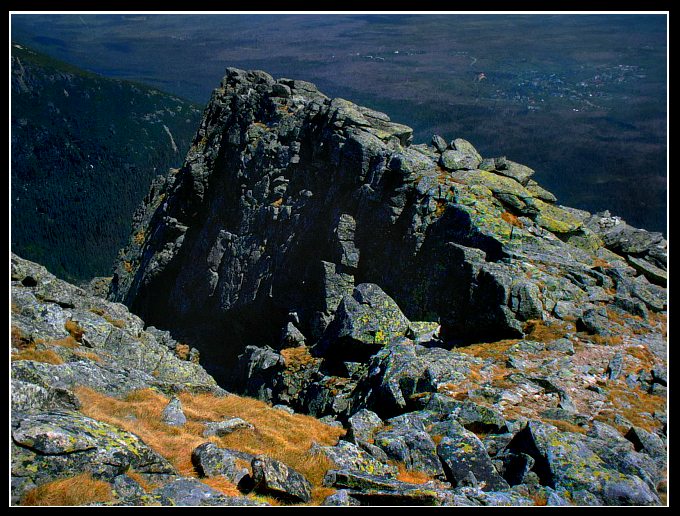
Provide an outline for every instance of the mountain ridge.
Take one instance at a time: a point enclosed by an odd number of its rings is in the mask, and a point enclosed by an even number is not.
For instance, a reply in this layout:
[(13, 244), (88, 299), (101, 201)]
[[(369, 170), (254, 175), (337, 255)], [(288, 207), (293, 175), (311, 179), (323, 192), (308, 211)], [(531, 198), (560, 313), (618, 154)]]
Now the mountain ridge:
[(79, 494), (72, 484), (89, 485), (92, 492), (76, 500), (95, 505), (426, 505), (455, 506), (664, 505), (667, 486), (667, 243), (661, 234), (634, 228), (607, 212), (592, 214), (557, 204), (557, 198), (534, 181), (535, 171), (502, 156), (485, 159), (466, 139), (433, 136), (431, 144), (413, 144), (411, 129), (376, 111), (325, 95), (309, 82), (272, 77), (263, 71), (229, 68), (206, 109), (183, 165), (156, 179), (134, 215), (128, 243), (115, 262), (113, 278), (78, 288), (57, 279), (42, 267), (12, 254), (12, 501), (21, 504), (53, 504), (55, 493)]
[(126, 234), (127, 221), (142, 198), (155, 172), (180, 163), (200, 113), (197, 106), (148, 86), (102, 77), (57, 60), (13, 42), (11, 49), (12, 154), (11, 181), (12, 248), (21, 255), (40, 261), (60, 276), (72, 280), (85, 280), (108, 274), (110, 265)]

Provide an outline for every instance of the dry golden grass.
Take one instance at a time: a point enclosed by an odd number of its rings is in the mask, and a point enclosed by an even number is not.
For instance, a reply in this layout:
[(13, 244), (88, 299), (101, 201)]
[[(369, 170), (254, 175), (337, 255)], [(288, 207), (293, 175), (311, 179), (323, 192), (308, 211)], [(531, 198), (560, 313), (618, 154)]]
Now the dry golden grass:
[(431, 476), (421, 471), (408, 470), (405, 464), (398, 462), (396, 464), (398, 471), (397, 480), (408, 483), (415, 484), (422, 484), (434, 479)]
[(522, 228), (524, 227), (524, 224), (520, 221), (518, 217), (513, 214), (506, 211), (501, 214), (501, 218), (506, 222), (515, 227)]
[(133, 238), (134, 242), (138, 245), (142, 245), (144, 243), (145, 239), (145, 234), (144, 229), (140, 230), (135, 234)]
[(44, 349), (38, 350), (33, 347), (29, 347), (19, 351), (18, 353), (11, 353), (11, 361), (29, 360), (57, 365), (63, 364), (64, 360), (56, 353), (52, 350), (48, 349)]
[(651, 312), (650, 310), (648, 317), (648, 321), (653, 325), (657, 327), (661, 332), (664, 338), (667, 338), (667, 314)]
[(116, 319), (105, 313), (104, 312), (103, 317), (107, 322), (108, 322), (114, 326), (121, 329), (126, 327), (126, 323), (124, 320), (120, 319)]
[(567, 422), (568, 421), (554, 419), (544, 418), (543, 421), (552, 425), (559, 429), (560, 431), (567, 432), (585, 434), (587, 433), (587, 428)]
[[(325, 497), (321, 484), (326, 471), (336, 466), (324, 454), (312, 454), (309, 450), (314, 442), (323, 445), (334, 445), (344, 433), (344, 429), (325, 425), (312, 417), (273, 409), (263, 402), (254, 399), (232, 395), (217, 397), (210, 394), (193, 394), (183, 393), (179, 396), (188, 422), (182, 427), (168, 426), (160, 421), (161, 412), (168, 402), (168, 398), (150, 389), (132, 392), (123, 399), (112, 398), (80, 386), (75, 392), (82, 404), (82, 412), (88, 416), (117, 426), (137, 435), (148, 445), (172, 463), (182, 475), (197, 477), (196, 472), (191, 462), (191, 451), (208, 440), (223, 448), (229, 448), (253, 454), (265, 454), (284, 463), (303, 474), (314, 486), (312, 503), (320, 503)], [(255, 425), (255, 430), (238, 430), (224, 437), (202, 437), (205, 421), (219, 421), (231, 417), (239, 417)], [(235, 486), (220, 481), (209, 479), (210, 485), (226, 493), (234, 493)]]
[(139, 484), (142, 489), (146, 492), (148, 492), (160, 486), (156, 484), (148, 481), (148, 479), (138, 472), (133, 469), (129, 469), (129, 470), (125, 472), (126, 475)]
[(113, 500), (113, 494), (110, 485), (106, 482), (93, 479), (89, 473), (84, 473), (73, 477), (59, 480), (44, 484), (27, 492), (21, 500), (21, 505), (32, 506), (75, 506), (98, 502), (107, 502)]
[(643, 346), (631, 346), (626, 349), (626, 353), (631, 356), (637, 359), (641, 364), (644, 368), (649, 369), (654, 366), (657, 361), (657, 359), (653, 353), (647, 348)]
[(313, 362), (316, 360), (310, 353), (308, 348), (305, 345), (297, 347), (284, 349), (280, 352), (284, 359), (285, 367), (292, 371), (296, 371)]
[(486, 343), (479, 343), (457, 348), (455, 348), (455, 351), (471, 355), (483, 359), (505, 359), (507, 351), (511, 346), (521, 341), (518, 339), (506, 339), (498, 341)]
[(548, 325), (542, 320), (529, 320), (525, 329), (527, 334), (526, 339), (529, 340), (541, 342), (549, 342), (564, 337), (567, 332), (566, 323), (561, 321), (554, 321), (552, 324)]
[(23, 332), (20, 328), (14, 325), (11, 325), (11, 346), (19, 349), (23, 349), (29, 345), (31, 341)]
[(70, 335), (62, 339), (57, 339), (43, 342), (44, 345), (49, 346), (58, 346), (71, 349), (75, 349), (81, 347), (79, 343), (73, 336)]
[(434, 213), (435, 217), (441, 217), (444, 213), (446, 211), (447, 203), (445, 200), (438, 199), (436, 202), (436, 208)]
[(216, 477), (202, 478), (201, 482), (226, 495), (227, 496), (242, 496), (242, 493), (238, 489), (236, 485), (228, 480), (222, 476)]
[(69, 319), (65, 323), (64, 327), (69, 333), (72, 338), (79, 343), (81, 342), (84, 334), (83, 328), (79, 326), (77, 322)]
[(439, 445), (442, 440), (444, 436), (442, 435), (434, 435), (432, 437), (431, 435), (433, 442), (436, 444), (434, 445)]
[(530, 498), (534, 501), (535, 506), (546, 506), (547, 504), (547, 497), (545, 493), (543, 492), (537, 492), (530, 494)]
[(598, 257), (597, 257), (595, 258), (594, 258), (592, 263), (592, 267), (610, 268), (612, 267), (610, 263), (603, 259)]
[(623, 344), (623, 336), (619, 335), (596, 335), (598, 334), (588, 336), (588, 339), (594, 343), (599, 345), (610, 346), (615, 346)]
[(181, 343), (177, 343), (176, 347), (175, 348), (175, 353), (177, 357), (181, 360), (187, 360), (190, 354), (190, 346), (186, 344)]
[(74, 353), (76, 356), (95, 362), (100, 363), (102, 362), (102, 358), (98, 355), (92, 352), (88, 351), (75, 350)]
[(638, 389), (632, 390), (621, 380), (615, 380), (608, 383), (607, 393), (608, 401), (613, 405), (613, 410), (604, 410), (595, 418), (613, 426), (625, 433), (628, 428), (616, 423), (614, 418), (617, 413), (624, 417), (634, 425), (653, 432), (660, 424), (650, 416), (655, 412), (665, 412), (667, 408), (667, 402), (666, 397), (648, 393)]

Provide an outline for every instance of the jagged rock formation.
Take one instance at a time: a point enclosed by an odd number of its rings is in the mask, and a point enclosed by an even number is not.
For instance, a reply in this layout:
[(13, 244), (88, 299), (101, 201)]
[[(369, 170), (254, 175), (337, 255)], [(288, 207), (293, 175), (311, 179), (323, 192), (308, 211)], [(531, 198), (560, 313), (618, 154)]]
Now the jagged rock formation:
[(503, 157), (483, 159), (470, 143), (459, 138), (449, 143), (435, 136), (432, 146), (411, 144), (411, 129), (390, 121), (388, 116), (340, 99), (329, 99), (308, 82), (285, 79), (275, 80), (264, 72), (229, 69), (206, 109), (201, 126), (182, 168), (157, 179), (134, 219), (132, 236), (116, 266), (109, 297), (126, 304), (149, 323), (173, 330), (199, 345), (220, 381), (227, 381), (228, 366), (248, 344), (277, 346), (282, 331), (291, 321), (321, 356), (330, 350), (326, 330), (348, 334), (344, 341), (361, 342), (351, 332), (372, 333), (376, 350), (405, 326), (378, 323), (358, 331), (337, 318), (336, 311), (357, 322), (362, 305), (373, 311), (374, 306), (356, 298), (355, 286), (372, 282), (388, 295), (411, 321), (441, 322), (440, 338), (446, 343), (467, 343), (523, 336), (528, 320), (545, 319), (577, 320), (591, 331), (599, 331), (597, 309), (603, 303), (613, 303), (636, 316), (665, 309), (665, 241), (661, 235), (635, 229), (607, 213), (597, 215), (557, 205), (555, 197), (532, 180), (533, 170)]
[[(292, 411), (309, 413), (349, 428), (344, 440), (333, 446), (312, 446), (311, 451), (335, 463), (325, 474), (323, 485), (338, 490), (326, 499), (325, 505), (659, 505), (665, 492), (666, 434), (665, 242), (661, 236), (633, 228), (607, 213), (594, 215), (562, 206), (533, 180), (533, 170), (502, 157), (484, 159), (467, 140), (433, 137), (432, 146), (411, 144), (409, 127), (391, 122), (387, 116), (340, 99), (329, 99), (308, 83), (229, 68), (220, 88), (215, 91), (183, 168), (157, 179), (134, 220), (132, 236), (115, 269), (108, 298), (125, 303), (140, 317), (199, 348), (202, 362), (225, 385)], [(246, 476), (232, 451), (207, 447), (194, 449), (194, 465), (251, 487), (290, 501), (310, 500), (308, 481), (293, 468), (264, 457), (247, 455), (252, 474)], [(73, 398), (58, 390), (41, 395), (67, 406)], [(194, 496), (205, 496), (185, 479), (175, 485)], [(34, 282), (17, 276), (17, 288), (38, 288)], [(398, 470), (422, 476), (416, 482)]]
[(154, 388), (169, 394), (179, 391), (225, 393), (197, 362), (198, 354), (186, 352), (166, 332), (144, 327), (144, 323), (122, 305), (91, 296), (81, 289), (56, 278), (43, 267), (13, 255), (11, 261), (12, 324), (11, 408), (12, 412), (12, 499), (15, 504), (25, 492), (41, 484), (87, 471), (96, 476), (113, 482), (131, 468), (148, 478), (161, 480), (178, 478), (179, 474), (169, 462), (147, 446), (139, 437), (114, 426), (88, 417), (79, 412), (80, 403), (73, 390), (78, 387), (86, 387), (106, 395), (123, 396), (137, 389)]

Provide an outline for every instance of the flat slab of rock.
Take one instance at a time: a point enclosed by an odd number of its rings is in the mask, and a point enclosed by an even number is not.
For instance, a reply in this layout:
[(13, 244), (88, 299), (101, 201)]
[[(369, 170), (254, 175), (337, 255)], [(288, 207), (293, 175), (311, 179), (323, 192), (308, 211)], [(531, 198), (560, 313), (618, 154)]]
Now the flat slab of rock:
[(233, 496), (227, 496), (194, 478), (180, 478), (131, 501), (136, 505), (188, 506), (265, 506), (270, 505), (245, 497)]
[(348, 495), (366, 505), (441, 505), (442, 494), (426, 486), (403, 482), (386, 477), (347, 470), (330, 470), (323, 481), (325, 485), (349, 490)]

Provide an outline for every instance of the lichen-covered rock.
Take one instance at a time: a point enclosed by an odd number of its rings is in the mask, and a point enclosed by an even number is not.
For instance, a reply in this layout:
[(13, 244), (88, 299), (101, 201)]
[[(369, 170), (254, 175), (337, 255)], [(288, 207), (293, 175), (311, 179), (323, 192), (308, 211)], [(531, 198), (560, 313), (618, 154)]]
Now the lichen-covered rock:
[(360, 505), (359, 501), (352, 497), (349, 490), (345, 489), (340, 489), (331, 495), (330, 495), (322, 502), (321, 506), (358, 506)]
[(365, 360), (396, 337), (403, 336), (409, 327), (409, 323), (395, 302), (376, 285), (372, 284), (362, 284), (355, 287), (352, 296), (345, 296), (338, 307), (334, 318), (321, 339), (314, 349), (315, 354), (334, 360), (352, 360), (356, 361)]
[(430, 398), (425, 408), (442, 415), (448, 419), (452, 419), (468, 430), (479, 433), (504, 433), (508, 431), (507, 421), (495, 410), (470, 400), (460, 401), (436, 392)]
[(578, 490), (588, 491), (609, 505), (656, 505), (660, 503), (657, 496), (644, 481), (637, 476), (625, 473), (608, 467), (607, 463), (588, 446), (588, 439), (580, 434), (559, 431), (553, 425), (531, 420), (524, 429), (520, 431), (508, 445), (506, 449), (528, 454), (536, 461), (533, 470), (539, 477), (542, 483), (560, 487), (572, 492)]
[(423, 472), (433, 477), (444, 477), (444, 471), (437, 454), (437, 447), (420, 419), (409, 417), (409, 413), (389, 420), (386, 428), (375, 433), (375, 444), (384, 450), (387, 455), (392, 459), (403, 463), (407, 469)]
[[(436, 137), (432, 146), (411, 144), (412, 131), (382, 114), (341, 99), (330, 99), (306, 82), (274, 78), (263, 72), (230, 69), (214, 92), (192, 146), (181, 169), (155, 182), (133, 222), (132, 236), (142, 230), (148, 236), (142, 249), (132, 239), (122, 252), (111, 283), (110, 298), (130, 306), (149, 323), (182, 331), (212, 364), (224, 385), (246, 385), (228, 372), (245, 347), (258, 343), (276, 348), (292, 313), (296, 313), (295, 326), (321, 356), (348, 353), (345, 361), (363, 361), (403, 328), (370, 317), (352, 292), (357, 284), (373, 284), (385, 291), (409, 320), (440, 324), (437, 342), (476, 342), (521, 337), (529, 320), (558, 316), (569, 320), (586, 303), (610, 302), (612, 289), (663, 311), (665, 294), (639, 282), (656, 268), (664, 271), (665, 241), (652, 234), (624, 229), (621, 223), (555, 204), (554, 196), (539, 186), (532, 169), (505, 158), (483, 159), (470, 143), (458, 137), (450, 145)], [(615, 279), (607, 267), (594, 266), (596, 260), (623, 263), (624, 279)], [(643, 267), (641, 276), (624, 262), (629, 255)], [(640, 314), (634, 303), (623, 303), (624, 309)], [(257, 395), (276, 396), (272, 387)], [(348, 355), (365, 349), (363, 359)], [(292, 340), (299, 344), (300, 336), (291, 330)]]
[[(65, 364), (13, 365), (13, 376), (25, 380), (31, 376), (40, 385), (66, 389), (74, 385), (84, 385), (107, 394), (118, 395), (136, 389), (154, 386), (168, 392), (180, 388), (219, 392), (218, 383), (199, 365), (189, 360), (189, 346), (185, 357), (176, 352), (178, 343), (168, 337), (165, 343), (158, 342), (155, 333), (144, 331), (144, 321), (129, 312), (125, 306), (92, 296), (85, 291), (55, 277), (39, 265), (12, 255), (12, 299), (15, 309), (12, 315), (12, 324), (18, 328), (29, 342), (52, 341), (72, 337), (80, 356), (65, 348), (61, 352), (67, 359)], [(82, 358), (83, 352), (95, 356), (96, 360)], [(27, 369), (36, 369), (32, 374)]]
[(249, 469), (238, 464), (240, 457), (228, 449), (220, 448), (212, 442), (207, 442), (198, 446), (192, 451), (191, 460), (199, 475), (207, 477), (223, 476), (231, 482), (237, 485), (244, 477), (250, 473)]
[(348, 470), (329, 470), (324, 479), (324, 485), (349, 490), (349, 495), (366, 505), (441, 505), (446, 494), (429, 486), (421, 486), (399, 481), (391, 478)]
[(80, 403), (76, 396), (70, 391), (60, 388), (55, 388), (48, 385), (39, 385), (35, 383), (12, 378), (11, 383), (11, 409), (12, 413), (22, 413), (41, 412), (48, 409), (58, 408), (65, 409), (72, 409), (76, 410), (80, 408)]
[(148, 447), (135, 435), (110, 425), (73, 412), (48, 411), (39, 414), (20, 416), (16, 414), (13, 422), (11, 451), (12, 461), (12, 477), (27, 478), (36, 486), (60, 478), (70, 477), (83, 472), (90, 472), (93, 476), (110, 480), (131, 468), (141, 473), (168, 475), (177, 474), (170, 463)]
[(369, 409), (384, 417), (394, 416), (415, 407), (414, 395), (427, 392), (436, 392), (440, 385), (455, 384), (463, 381), (470, 370), (470, 365), (478, 362), (474, 357), (438, 348), (426, 348), (404, 338), (392, 342), (374, 356), (370, 361), (368, 375), (360, 382), (355, 390), (355, 407)]
[(376, 413), (366, 409), (360, 409), (348, 418), (348, 430), (345, 439), (356, 444), (364, 442), (372, 442), (374, 433), (377, 429), (383, 426), (383, 421)]
[(265, 506), (269, 504), (245, 497), (235, 496), (227, 496), (194, 478), (181, 478), (164, 485), (144, 495), (130, 500), (131, 505), (151, 506), (155, 505), (170, 506)]
[(395, 477), (398, 471), (396, 467), (381, 461), (357, 445), (356, 444), (340, 440), (336, 446), (318, 446), (312, 450), (317, 453), (322, 453), (330, 459), (338, 468), (378, 475), (389, 476)]
[(292, 502), (309, 502), (311, 499), (311, 485), (307, 479), (298, 472), (281, 462), (264, 455), (257, 455), (251, 462), (254, 491), (270, 495)]
[(451, 425), (445, 435), (436, 447), (437, 454), (441, 460), (448, 480), (455, 487), (471, 473), (484, 491), (502, 491), (510, 487), (504, 479), (498, 474), (491, 461), (482, 442), (476, 435), (459, 425)]

